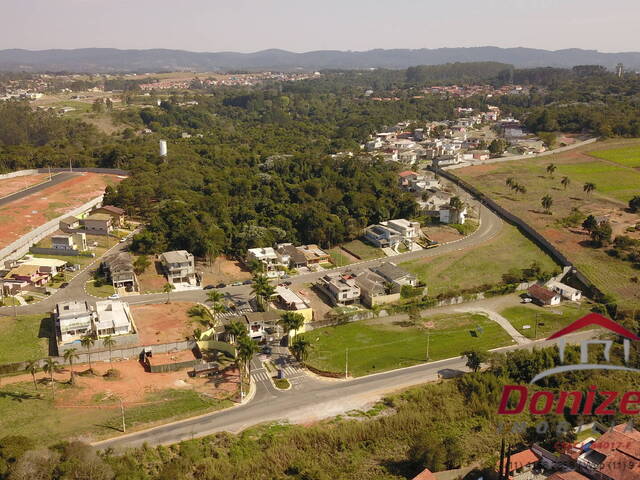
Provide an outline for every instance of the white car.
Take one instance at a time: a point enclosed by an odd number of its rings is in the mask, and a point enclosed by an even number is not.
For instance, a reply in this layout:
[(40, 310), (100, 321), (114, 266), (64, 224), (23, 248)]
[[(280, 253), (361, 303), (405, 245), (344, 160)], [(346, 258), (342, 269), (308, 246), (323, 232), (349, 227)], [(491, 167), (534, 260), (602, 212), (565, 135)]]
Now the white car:
[(116, 293), (113, 294), (108, 297), (108, 299), (115, 300), (120, 299), (120, 295)]

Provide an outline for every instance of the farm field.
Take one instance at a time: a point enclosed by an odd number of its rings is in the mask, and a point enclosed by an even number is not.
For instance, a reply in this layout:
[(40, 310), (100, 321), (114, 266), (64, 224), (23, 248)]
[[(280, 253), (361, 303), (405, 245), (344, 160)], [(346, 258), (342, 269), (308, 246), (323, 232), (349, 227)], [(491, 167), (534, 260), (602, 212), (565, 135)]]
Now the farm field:
[(502, 283), (502, 275), (513, 269), (521, 270), (529, 267), (534, 261), (538, 263), (543, 271), (553, 271), (559, 268), (552, 259), (518, 231), (516, 227), (503, 223), (501, 232), (488, 242), (471, 249), (452, 252), (446, 255), (430, 258), (426, 258), (400, 263), (400, 267), (414, 274), (427, 285), (429, 294), (435, 296), (448, 291), (466, 289), (486, 284), (491, 285)]
[(0, 179), (0, 198), (5, 197), (29, 187), (48, 181), (49, 176), (48, 173), (37, 173), (39, 174), (28, 175), (5, 179)]
[(39, 226), (80, 206), (103, 193), (106, 186), (115, 184), (122, 180), (119, 176), (90, 173), (81, 173), (59, 184), (49, 187), (20, 199), (14, 201), (0, 207), (0, 221), (3, 227), (0, 231), (0, 248), (5, 247), (25, 234)]
[[(593, 156), (619, 149), (640, 148), (640, 140), (610, 140), (577, 148), (573, 150), (546, 157), (475, 166), (458, 169), (454, 173), (480, 189), (507, 209), (529, 223), (570, 259), (600, 290), (610, 295), (624, 308), (640, 308), (640, 290), (635, 280), (640, 274), (632, 263), (609, 256), (604, 248), (597, 249), (591, 248), (588, 233), (581, 228), (582, 220), (589, 214), (608, 217), (614, 236), (625, 235), (640, 239), (640, 232), (626, 231), (640, 222), (640, 216), (626, 211), (628, 199), (640, 191), (640, 170), (599, 159)], [(527, 188), (526, 193), (514, 194), (505, 183), (510, 177)], [(545, 213), (541, 205), (541, 198), (549, 194), (553, 200), (550, 214)], [(593, 182), (597, 189), (589, 195), (583, 191), (584, 182)], [(557, 167), (553, 175), (545, 170), (551, 162)], [(560, 183), (565, 175), (570, 181), (566, 188)]]
[(590, 152), (590, 155), (600, 159), (602, 159), (617, 163), (629, 167), (640, 168), (640, 145), (634, 145), (625, 147), (606, 149)]
[(307, 363), (312, 366), (321, 370), (335, 372), (345, 372), (346, 349), (349, 349), (348, 369), (351, 376), (359, 376), (424, 363), (426, 359), (427, 338), (429, 335), (429, 361), (453, 357), (468, 349), (489, 349), (511, 344), (513, 339), (497, 324), (481, 314), (461, 314), (431, 316), (414, 325), (409, 323), (395, 322), (388, 319), (376, 319), (354, 322), (342, 325), (317, 329), (303, 335), (312, 345)]

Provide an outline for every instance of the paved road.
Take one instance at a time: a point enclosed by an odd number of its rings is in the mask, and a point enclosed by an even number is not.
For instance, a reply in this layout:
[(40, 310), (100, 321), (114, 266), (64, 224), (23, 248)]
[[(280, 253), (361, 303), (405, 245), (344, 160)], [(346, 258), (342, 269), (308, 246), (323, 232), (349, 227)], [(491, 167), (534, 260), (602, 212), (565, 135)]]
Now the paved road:
[[(305, 423), (335, 416), (350, 410), (363, 408), (375, 401), (392, 392), (437, 379), (439, 375), (446, 377), (469, 370), (465, 367), (465, 360), (458, 358), (449, 359), (349, 380), (325, 379), (305, 377), (303, 388), (296, 388), (286, 391), (278, 391), (264, 381), (255, 381), (256, 391), (254, 398), (242, 405), (225, 410), (122, 436), (93, 444), (101, 449), (109, 448), (120, 449), (139, 446), (145, 443), (150, 445), (169, 444), (192, 438), (200, 437), (223, 431), (236, 433), (256, 424), (275, 421), (288, 421), (294, 423)], [(555, 341), (539, 341), (531, 344), (506, 347), (496, 350), (503, 351), (521, 348), (528, 348), (554, 345)], [(568, 342), (576, 342), (592, 337), (594, 332), (586, 331), (567, 337)]]
[(7, 196), (0, 199), (0, 207), (30, 195), (38, 192), (42, 190), (61, 183), (80, 174), (80, 173), (65, 172), (52, 175), (52, 180), (31, 187)]
[[(336, 271), (348, 269), (358, 271), (388, 261), (392, 261), (396, 263), (423, 258), (435, 257), (455, 251), (471, 248), (482, 244), (497, 235), (502, 227), (502, 220), (487, 208), (480, 205), (480, 226), (474, 233), (451, 243), (444, 244), (434, 248), (401, 254), (396, 256), (361, 262), (332, 270)], [(86, 294), (84, 290), (84, 283), (91, 278), (91, 272), (97, 267), (98, 259), (92, 265), (74, 278), (65, 289), (60, 290), (48, 298), (38, 303), (17, 307), (18, 314), (38, 314), (51, 312), (58, 301), (75, 300), (85, 299), (94, 304), (97, 299)], [(220, 290), (228, 299), (236, 301), (249, 299), (251, 295), (251, 286), (244, 285), (234, 287), (230, 286)], [(206, 291), (200, 290), (189, 290), (171, 293), (171, 299), (178, 301), (201, 302), (206, 300)], [(123, 297), (123, 300), (132, 305), (148, 303), (158, 303), (166, 300), (166, 294), (143, 294)], [(313, 282), (327, 272), (317, 272), (300, 274), (289, 279), (296, 285)], [(14, 307), (0, 307), (0, 316), (14, 316)], [(121, 243), (112, 248), (109, 253), (126, 249), (129, 243)]]

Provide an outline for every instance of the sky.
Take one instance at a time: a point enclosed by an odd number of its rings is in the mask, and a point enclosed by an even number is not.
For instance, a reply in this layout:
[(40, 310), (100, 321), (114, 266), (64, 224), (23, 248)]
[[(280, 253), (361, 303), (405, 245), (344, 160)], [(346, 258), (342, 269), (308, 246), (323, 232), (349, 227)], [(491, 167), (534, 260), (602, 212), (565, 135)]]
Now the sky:
[(567, 48), (595, 49), (607, 52), (640, 51), (640, 39), (637, 23), (640, 13), (640, 0), (466, 0), (224, 0), (0, 0), (0, 49), (17, 48), (33, 49), (104, 47), (128, 49), (164, 48), (214, 52), (219, 51), (251, 52), (271, 48), (278, 48), (298, 52), (327, 49), (346, 50), (367, 50), (375, 48), (428, 48), (486, 46), (542, 48), (552, 50)]

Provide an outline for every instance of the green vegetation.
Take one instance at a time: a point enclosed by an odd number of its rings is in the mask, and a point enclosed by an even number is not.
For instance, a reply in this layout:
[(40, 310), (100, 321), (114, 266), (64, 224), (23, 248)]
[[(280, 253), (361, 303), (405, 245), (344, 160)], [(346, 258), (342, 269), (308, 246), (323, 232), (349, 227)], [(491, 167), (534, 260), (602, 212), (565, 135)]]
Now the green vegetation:
[[(481, 314), (454, 314), (428, 317), (421, 320), (422, 323), (404, 322), (391, 322), (380, 319), (354, 322), (339, 326), (317, 329), (302, 336), (312, 344), (306, 363), (320, 370), (335, 372), (344, 372), (348, 347), (348, 369), (351, 376), (360, 376), (426, 362), (427, 345), (429, 341), (429, 360), (432, 361), (459, 355), (462, 351), (470, 349), (489, 349), (511, 344), (511, 337), (498, 325)], [(482, 326), (482, 331), (475, 329)]]
[(632, 146), (617, 148), (592, 151), (588, 153), (595, 157), (617, 163), (629, 167), (640, 167), (640, 146), (636, 145), (632, 145)]
[(85, 287), (86, 292), (90, 295), (98, 297), (107, 297), (115, 293), (115, 289), (112, 284), (110, 284), (106, 278), (97, 272), (96, 272), (93, 279), (86, 282)]
[(474, 232), (478, 228), (479, 224), (476, 222), (469, 220), (462, 224), (449, 224), (448, 226), (458, 231), (462, 235), (468, 235)]
[(30, 358), (35, 359), (39, 359), (47, 356), (49, 351), (49, 340), (53, 334), (53, 322), (48, 315), (23, 315), (16, 318), (0, 316), (0, 364), (25, 361)]
[(500, 233), (490, 241), (480, 246), (470, 250), (458, 251), (445, 255), (432, 258), (421, 259), (400, 263), (400, 267), (414, 274), (427, 285), (429, 295), (433, 296), (450, 291), (469, 289), (483, 285), (491, 286), (503, 283), (503, 276), (511, 270), (525, 268), (534, 262), (538, 262), (542, 270), (549, 272), (558, 268), (551, 258), (525, 237), (514, 227), (505, 223)]
[(632, 198), (640, 189), (640, 171), (635, 171), (626, 167), (617, 167), (605, 162), (595, 160), (586, 162), (561, 164), (558, 165), (558, 171), (563, 175), (570, 177), (575, 184), (582, 184), (586, 182), (591, 182), (595, 184), (597, 188), (597, 192), (603, 193), (621, 201), (626, 202)]
[(382, 250), (357, 239), (350, 242), (343, 244), (342, 247), (343, 249), (362, 260), (371, 260), (385, 256)]
[[(544, 308), (533, 305), (525, 305), (510, 307), (500, 312), (501, 315), (509, 320), (512, 325), (521, 333), (527, 337), (533, 339), (536, 334), (536, 320), (537, 322), (537, 339), (544, 338), (557, 331), (586, 314), (590, 312), (589, 305), (585, 304), (576, 305), (565, 303), (561, 306), (549, 308)], [(530, 328), (524, 329), (527, 324)]]
[(333, 263), (337, 266), (341, 266), (350, 265), (351, 261), (344, 253), (340, 251), (340, 248), (336, 247), (325, 251), (332, 257)]
[(13, 296), (6, 296), (2, 297), (1, 302), (4, 306), (13, 306), (20, 305), (20, 302)]
[(273, 380), (274, 384), (278, 389), (285, 390), (289, 389), (291, 386), (290, 382), (286, 379), (274, 378)]

